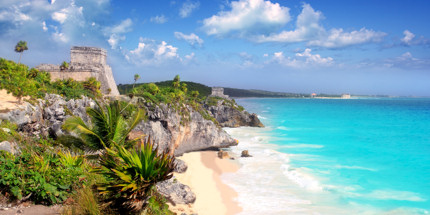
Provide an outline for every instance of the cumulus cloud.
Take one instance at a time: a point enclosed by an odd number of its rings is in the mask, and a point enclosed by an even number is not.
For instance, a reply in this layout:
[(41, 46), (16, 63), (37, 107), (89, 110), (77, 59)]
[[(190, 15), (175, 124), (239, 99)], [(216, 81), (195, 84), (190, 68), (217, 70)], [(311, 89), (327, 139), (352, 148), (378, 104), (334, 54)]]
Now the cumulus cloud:
[(386, 60), (384, 64), (387, 67), (395, 67), (405, 69), (414, 69), (418, 70), (423, 69), (429, 69), (430, 67), (430, 59), (422, 59), (413, 57), (413, 55), (409, 52), (407, 52), (401, 55), (401, 56), (389, 59)]
[(408, 45), (410, 45), (412, 40), (414, 39), (415, 35), (416, 34), (414, 34), (408, 30), (406, 30), (404, 32), (403, 31), (404, 37), (400, 40), (404, 43)]
[(386, 34), (382, 32), (377, 32), (363, 28), (358, 31), (344, 32), (343, 28), (337, 29), (332, 29), (328, 32), (320, 23), (321, 19), (323, 19), (323, 15), (321, 11), (316, 11), (308, 4), (304, 4), (302, 11), (297, 18), (295, 30), (287, 31), (285, 30), (279, 33), (273, 33), (267, 36), (263, 35), (257, 36), (253, 39), (257, 42), (281, 42), (285, 43), (304, 42), (311, 46), (317, 46), (331, 48), (337, 48), (359, 44), (374, 42), (380, 42)]
[(108, 27), (105, 28), (105, 35), (109, 36), (109, 39), (107, 40), (112, 49), (116, 49), (118, 46), (120, 41), (122, 41), (126, 39), (125, 35), (122, 34), (124, 34), (131, 31), (133, 23), (132, 20), (128, 18), (128, 19), (123, 20), (122, 22), (116, 25)]
[(277, 29), (290, 21), (289, 8), (281, 6), (277, 3), (271, 3), (270, 1), (258, 0), (241, 0), (237, 1), (234, 1), (230, 3), (231, 11), (222, 11), (211, 17), (203, 20), (203, 30), (209, 35), (213, 35), (222, 36), (231, 33), (238, 33), (241, 35), (264, 31), (272, 31), (273, 29)]
[(158, 16), (152, 17), (151, 16), (150, 21), (154, 23), (161, 24), (165, 23), (169, 20), (163, 15), (159, 15), (161, 16), (156, 15)]
[(334, 59), (330, 57), (325, 57), (327, 58), (322, 57), (318, 54), (312, 54), (311, 52), (312, 50), (308, 48), (301, 52), (296, 53), (294, 57), (286, 57), (282, 51), (274, 53), (271, 62), (273, 62), (289, 67), (300, 68), (304, 68), (312, 66), (330, 66), (334, 64)]
[(42, 28), (45, 33), (48, 29), (46, 25), (46, 23), (44, 20), (42, 23)]
[(0, 11), (0, 22), (11, 22), (17, 25), (18, 24), (22, 24), (23, 22), (31, 20), (32, 18), (28, 15), (22, 12), (22, 6), (13, 5), (5, 9)]
[(404, 37), (400, 39), (402, 44), (407, 46), (420, 45), (430, 45), (430, 40), (421, 36), (417, 38), (416, 35), (408, 30), (403, 31)]
[(199, 8), (200, 4), (200, 2), (196, 2), (187, 1), (183, 3), (181, 8), (180, 9), (179, 13), (180, 17), (185, 18), (189, 16), (195, 10)]
[(138, 65), (158, 65), (165, 62), (170, 61), (182, 61), (177, 52), (178, 48), (167, 44), (164, 40), (160, 43), (154, 40), (141, 38), (136, 49), (132, 50), (125, 54), (126, 59), (131, 63)]
[(181, 32), (175, 32), (174, 34), (177, 39), (186, 41), (188, 43), (192, 46), (195, 47), (197, 44), (200, 48), (202, 46), (204, 41), (198, 36), (196, 34), (192, 33), (188, 35), (184, 34)]
[(380, 32), (375, 32), (374, 30), (370, 30), (363, 28), (358, 31), (344, 32), (343, 29), (332, 29), (329, 34), (318, 39), (309, 41), (308, 45), (324, 47), (331, 48), (337, 48), (354, 45), (375, 42), (380, 42), (386, 35), (386, 33)]

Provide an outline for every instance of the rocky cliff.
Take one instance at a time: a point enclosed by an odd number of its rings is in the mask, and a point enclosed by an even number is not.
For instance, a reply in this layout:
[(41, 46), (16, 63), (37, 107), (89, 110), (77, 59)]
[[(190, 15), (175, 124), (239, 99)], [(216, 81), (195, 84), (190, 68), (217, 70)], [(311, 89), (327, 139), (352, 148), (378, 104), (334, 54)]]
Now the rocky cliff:
[[(129, 102), (143, 104), (143, 108), (147, 110), (148, 120), (141, 122), (133, 131), (133, 135), (150, 135), (153, 141), (159, 145), (161, 149), (169, 149), (175, 153), (175, 155), (180, 155), (186, 152), (209, 149), (223, 148), (228, 146), (237, 145), (237, 142), (233, 139), (224, 131), (215, 125), (212, 121), (204, 119), (201, 115), (190, 107), (184, 106), (188, 111), (190, 117), (185, 122), (183, 116), (174, 109), (165, 104), (161, 104), (157, 106), (143, 101), (138, 101), (140, 98), (135, 98)], [(85, 107), (94, 107), (95, 103), (92, 99), (85, 97), (81, 99), (72, 99), (66, 102), (60, 95), (46, 95), (45, 100), (40, 100), (35, 104), (26, 103), (23, 108), (0, 114), (0, 119), (8, 120), (17, 124), (21, 130), (32, 135), (44, 135), (57, 136), (63, 134), (61, 127), (66, 118), (72, 115), (80, 116), (87, 123), (89, 119), (85, 111)], [(129, 101), (128, 97), (116, 97), (119, 99)]]
[(226, 99), (219, 99), (216, 104), (208, 102), (204, 104), (205, 109), (209, 111), (215, 119), (219, 122), (220, 126), (225, 127), (238, 127), (242, 126), (259, 127), (265, 127), (259, 120), (257, 115), (253, 113), (251, 114), (235, 103), (234, 101)]

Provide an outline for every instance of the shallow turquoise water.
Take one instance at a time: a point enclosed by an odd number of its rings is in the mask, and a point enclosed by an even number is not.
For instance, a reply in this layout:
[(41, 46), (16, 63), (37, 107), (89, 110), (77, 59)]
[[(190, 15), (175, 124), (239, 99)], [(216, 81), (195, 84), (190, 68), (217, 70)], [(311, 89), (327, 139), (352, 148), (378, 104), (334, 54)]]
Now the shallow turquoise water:
[[(333, 99), (241, 99), (237, 101), (249, 111), (257, 113), (267, 127), (263, 129), (242, 128), (226, 130), (241, 142), (233, 151), (239, 151), (246, 148), (255, 154), (254, 162), (241, 160), (244, 169), (235, 175), (225, 175), (225, 180), (239, 192), (253, 193), (249, 186), (263, 186), (261, 180), (270, 180), (276, 186), (266, 188), (276, 193), (272, 196), (262, 197), (260, 201), (268, 201), (267, 207), (272, 207), (269, 201), (278, 201), (281, 208), (285, 206), (285, 210), (271, 211), (270, 208), (261, 212), (272, 214), (427, 214), (430, 210), (430, 99), (401, 99), (384, 98), (380, 99), (351, 99), (347, 100)], [(258, 175), (259, 173), (264, 174), (264, 179), (253, 181), (248, 180), (247, 185), (240, 178), (246, 178), (246, 174)], [(246, 210), (248, 197), (239, 195), (239, 201)], [(265, 169), (255, 170), (264, 165)]]

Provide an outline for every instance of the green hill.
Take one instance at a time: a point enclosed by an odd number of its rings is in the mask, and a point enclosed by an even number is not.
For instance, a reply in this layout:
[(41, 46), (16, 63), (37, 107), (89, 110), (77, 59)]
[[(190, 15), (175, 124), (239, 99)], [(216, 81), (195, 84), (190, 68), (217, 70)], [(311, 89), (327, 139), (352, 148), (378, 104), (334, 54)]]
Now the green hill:
[[(224, 88), (224, 94), (233, 97), (241, 98), (242, 97), (261, 97), (284, 98), (299, 98), (308, 97), (311, 95), (307, 94), (291, 93), (274, 92), (259, 90), (238, 89), (236, 88)], [(189, 91), (198, 91), (200, 96), (207, 96), (211, 94), (211, 87), (199, 83), (184, 81), (180, 83), (186, 83)], [(119, 84), (118, 87), (120, 94), (128, 94), (131, 90), (134, 84)], [(172, 81), (164, 81), (160, 82), (154, 82), (159, 87), (163, 87), (172, 86)], [(137, 87), (146, 83), (139, 83), (135, 85)]]

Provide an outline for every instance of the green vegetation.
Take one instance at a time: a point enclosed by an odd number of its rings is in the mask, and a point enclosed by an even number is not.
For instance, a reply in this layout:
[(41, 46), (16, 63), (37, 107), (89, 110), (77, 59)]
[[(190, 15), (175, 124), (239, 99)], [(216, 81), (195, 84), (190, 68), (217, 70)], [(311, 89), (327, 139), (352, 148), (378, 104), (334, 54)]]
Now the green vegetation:
[(155, 105), (166, 104), (176, 110), (180, 115), (182, 124), (189, 122), (190, 118), (190, 111), (187, 105), (201, 114), (205, 119), (213, 121), (214, 123), (218, 125), (218, 122), (204, 109), (202, 105), (205, 98), (200, 95), (199, 91), (195, 90), (190, 91), (188, 83), (181, 83), (179, 75), (176, 75), (173, 81), (164, 83), (170, 83), (170, 85), (153, 83), (140, 84), (131, 91), (134, 96), (143, 97), (144, 100), (152, 102)]
[[(74, 132), (78, 137), (63, 136), (56, 140), (40, 137), (36, 139), (20, 136), (15, 130), (17, 126), (6, 121), (0, 121), (0, 139), (18, 143), (21, 150), (20, 154), (13, 155), (4, 151), (0, 151), (0, 193), (11, 201), (30, 200), (36, 203), (48, 205), (67, 202), (72, 202), (64, 208), (63, 214), (172, 214), (168, 209), (165, 198), (158, 194), (154, 185), (158, 182), (172, 177), (175, 158), (166, 151), (159, 153), (149, 138), (138, 146), (133, 145), (136, 141), (127, 138), (130, 131), (142, 119), (143, 111), (133, 105), (114, 101), (108, 104), (98, 103), (96, 108), (88, 108), (87, 112), (91, 119), (90, 124), (85, 124), (82, 119), (75, 117), (68, 118), (65, 127)], [(87, 155), (88, 149), (99, 150), (99, 155)], [(86, 146), (82, 148), (76, 147), (76, 141)]]
[(28, 50), (27, 42), (25, 41), (19, 41), (16, 45), (14, 50), (16, 50), (14, 51), (20, 53), (20, 55), (18, 63), (19, 65), (21, 60), (22, 55), (25, 50)]
[[(193, 82), (184, 81), (180, 83), (185, 83), (189, 92), (195, 91), (198, 92), (200, 97), (202, 98), (210, 95), (211, 93), (211, 88), (202, 84), (197, 83)], [(118, 87), (120, 94), (127, 95), (132, 92), (133, 86), (134, 85), (128, 84), (119, 84)], [(152, 84), (154, 84), (158, 87), (160, 88), (167, 87), (171, 87), (173, 83), (173, 81), (165, 81), (161, 82), (156, 82)], [(149, 83), (140, 83), (135, 85), (137, 86), (135, 87), (140, 87), (140, 86), (148, 84)]]
[(158, 153), (158, 148), (154, 149), (149, 137), (146, 143), (141, 142), (140, 149), (128, 151), (125, 147), (114, 143), (114, 148), (106, 148), (107, 152), (100, 161), (101, 167), (98, 172), (103, 175), (109, 180), (105, 183), (99, 185), (99, 189), (105, 198), (105, 201), (109, 203), (121, 214), (131, 211), (139, 212), (143, 210), (147, 204), (146, 200), (151, 196), (152, 190), (156, 183), (171, 178), (174, 167), (174, 157), (168, 154), (168, 150), (162, 153)]
[(78, 162), (65, 162), (64, 154), (57, 154), (57, 151), (51, 149), (45, 140), (32, 140), (26, 139), (26, 147), (22, 148), (21, 154), (17, 155), (10, 154), (4, 151), (0, 151), (0, 183), (0, 192), (10, 199), (15, 199), (19, 200), (24, 197), (37, 203), (45, 204), (49, 205), (63, 202), (68, 197), (71, 190), (85, 183), (82, 179), (86, 177), (85, 175), (89, 168), (88, 164), (82, 160)]
[(32, 68), (30, 70), (28, 66), (22, 64), (18, 64), (12, 61), (0, 58), (0, 88), (5, 89), (10, 93), (20, 99), (25, 96), (29, 96), (31, 98), (43, 98), (46, 93), (52, 93), (62, 95), (68, 99), (79, 98), (83, 95), (90, 97), (101, 97), (100, 84), (95, 78), (91, 78), (83, 82), (79, 82), (72, 79), (58, 80), (51, 83), (51, 78), (49, 73)]
[(60, 141), (67, 146), (74, 147), (87, 151), (96, 151), (101, 149), (110, 148), (114, 143), (122, 145), (133, 145), (134, 140), (127, 140), (127, 136), (136, 125), (143, 119), (144, 112), (141, 108), (135, 113), (131, 113), (127, 121), (122, 113), (127, 110), (125, 105), (120, 103), (119, 101), (115, 101), (104, 107), (97, 102), (97, 108), (87, 108), (86, 111), (91, 120), (92, 125), (87, 125), (81, 118), (76, 116), (68, 118), (63, 125), (63, 129), (67, 131), (73, 132), (79, 136), (77, 137), (70, 135), (60, 137)]
[(64, 70), (69, 68), (69, 64), (65, 61), (64, 60), (60, 66), (60, 69), (63, 70)]

